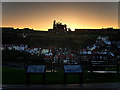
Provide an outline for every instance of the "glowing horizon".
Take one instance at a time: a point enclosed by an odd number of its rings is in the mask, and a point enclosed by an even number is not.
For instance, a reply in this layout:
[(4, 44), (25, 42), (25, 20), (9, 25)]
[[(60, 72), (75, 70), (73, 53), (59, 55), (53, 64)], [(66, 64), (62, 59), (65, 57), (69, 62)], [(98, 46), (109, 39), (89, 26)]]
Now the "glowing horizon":
[[(86, 27), (74, 28), (66, 27), (69, 28), (73, 31), (76, 29), (96, 29), (109, 28), (118, 29), (118, 27)], [(27, 28), (40, 31), (48, 31), (48, 30), (49, 29), (54, 29), (52, 28), (53, 27), (47, 29), (47, 30), (45, 29), (36, 28), (26, 27), (19, 27), (7, 26), (1, 26), (4, 27), (11, 27), (15, 29), (18, 29), (16, 28), (21, 29)]]
[(3, 2), (2, 7), (2, 27), (6, 27), (21, 28), (28, 28), (36, 30), (47, 31), (49, 30), (47, 29), (52, 29), (53, 27), (53, 21), (55, 20), (58, 22), (62, 22), (62, 24), (66, 24), (67, 26), (67, 28), (71, 28), (71, 30), (80, 29), (99, 29), (112, 27), (113, 28), (118, 28), (118, 3), (114, 2), (109, 3), (109, 2), (93, 3), (95, 2), (89, 3), (90, 2), (84, 3), (83, 2), (77, 3), (67, 3), (63, 2), (59, 3), (44, 3), (40, 2), (34, 3), (35, 2), (28, 3), (30, 2), (14, 3), (16, 2), (12, 3), (13, 2), (8, 3)]
[[(107, 27), (108, 26), (104, 27), (81, 27), (83, 26), (78, 27), (74, 27), (74, 25), (72, 25), (73, 27), (66, 26), (68, 27), (66, 28), (70, 28), (73, 32), (75, 29), (98, 29), (107, 28), (111, 28), (118, 29), (118, 27), (109, 26)], [(49, 28), (47, 29), (34, 28), (32, 27), (20, 27), (8, 26), (1, 26), (4, 27), (13, 27), (15, 29), (19, 28), (20, 29), (29, 28), (30, 29), (42, 31), (49, 31), (47, 30), (49, 29), (53, 29), (53, 25), (52, 27), (47, 27)]]

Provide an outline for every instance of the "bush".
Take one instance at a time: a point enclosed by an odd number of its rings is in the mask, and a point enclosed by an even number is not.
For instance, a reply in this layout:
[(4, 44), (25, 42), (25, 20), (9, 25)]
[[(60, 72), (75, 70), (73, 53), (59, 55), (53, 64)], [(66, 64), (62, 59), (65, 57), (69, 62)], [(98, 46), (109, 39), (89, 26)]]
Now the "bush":
[(18, 61), (16, 60), (20, 57), (24, 58), (25, 57), (25, 53), (23, 52), (16, 51), (12, 50), (13, 51), (8, 50), (4, 50), (6, 51), (2, 51), (2, 58), (3, 62), (6, 61)]

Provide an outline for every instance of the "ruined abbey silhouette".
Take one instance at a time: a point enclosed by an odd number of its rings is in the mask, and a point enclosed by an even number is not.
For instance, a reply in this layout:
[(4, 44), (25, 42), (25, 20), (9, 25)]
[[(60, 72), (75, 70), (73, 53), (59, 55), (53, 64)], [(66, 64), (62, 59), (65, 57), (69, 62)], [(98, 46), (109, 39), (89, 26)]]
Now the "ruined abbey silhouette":
[(68, 29), (66, 24), (63, 25), (62, 23), (58, 22), (57, 23), (55, 19), (53, 22), (53, 29), (48, 29), (49, 32), (60, 33), (67, 33), (67, 31), (71, 31), (70, 29), (69, 27)]

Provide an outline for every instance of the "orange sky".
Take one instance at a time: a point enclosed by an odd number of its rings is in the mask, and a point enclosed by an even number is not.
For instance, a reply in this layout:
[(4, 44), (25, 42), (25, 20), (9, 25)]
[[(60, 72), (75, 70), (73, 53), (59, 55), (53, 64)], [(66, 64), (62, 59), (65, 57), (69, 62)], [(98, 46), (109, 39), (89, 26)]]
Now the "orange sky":
[(53, 20), (54, 20), (64, 23), (62, 24), (67, 24), (67, 27), (71, 28), (73, 31), (76, 27), (77, 29), (92, 28), (103, 28), (112, 27), (117, 28), (118, 26), (118, 8), (117, 3), (113, 2), (112, 3), (108, 2), (100, 2), (102, 3), (96, 2), (90, 2), (92, 3), (87, 2), (83, 3), (84, 2), (74, 3), (53, 3), (31, 2), (26, 2), (28, 3), (23, 2), (19, 3), (13, 2), (7, 3), (3, 2), (2, 5), (2, 26), (5, 27), (24, 28), (32, 28), (36, 30), (43, 30), (47, 31), (48, 29), (52, 28)]

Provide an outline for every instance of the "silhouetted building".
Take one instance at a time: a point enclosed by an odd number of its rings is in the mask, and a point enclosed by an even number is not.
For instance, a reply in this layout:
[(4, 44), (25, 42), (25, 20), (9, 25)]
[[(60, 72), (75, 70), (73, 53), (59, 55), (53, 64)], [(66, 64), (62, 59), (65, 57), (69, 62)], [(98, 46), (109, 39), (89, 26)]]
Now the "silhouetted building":
[(60, 33), (67, 33), (67, 25), (65, 24), (63, 25), (62, 23), (58, 22), (56, 24), (56, 20), (54, 20), (53, 23), (53, 29), (48, 29), (49, 32)]

